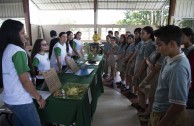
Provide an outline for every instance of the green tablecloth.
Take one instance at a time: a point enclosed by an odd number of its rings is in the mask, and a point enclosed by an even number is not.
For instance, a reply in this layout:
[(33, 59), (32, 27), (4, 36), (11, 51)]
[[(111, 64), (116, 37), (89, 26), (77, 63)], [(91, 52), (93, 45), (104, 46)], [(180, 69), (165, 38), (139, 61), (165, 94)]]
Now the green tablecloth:
[(39, 109), (38, 108), (38, 112), (40, 116), (42, 122), (49, 122), (63, 124), (67, 125), (67, 126), (75, 122), (77, 126), (91, 126), (91, 120), (94, 113), (96, 109), (98, 98), (103, 91), (104, 93), (103, 86), (101, 77), (102, 73), (102, 64), (103, 66), (102, 56), (100, 56), (99, 59), (101, 61), (99, 65), (97, 66), (93, 65), (88, 67), (89, 68), (93, 68), (94, 70), (90, 75), (86, 76), (75, 76), (77, 75), (63, 73), (59, 74), (59, 77), (63, 85), (69, 82), (84, 84), (90, 84), (89, 88), (90, 87), (92, 99), (91, 104), (89, 103), (88, 92), (87, 90), (81, 100), (71, 99), (65, 99), (55, 98), (51, 95), (46, 101), (46, 105), (44, 109), (43, 110)]

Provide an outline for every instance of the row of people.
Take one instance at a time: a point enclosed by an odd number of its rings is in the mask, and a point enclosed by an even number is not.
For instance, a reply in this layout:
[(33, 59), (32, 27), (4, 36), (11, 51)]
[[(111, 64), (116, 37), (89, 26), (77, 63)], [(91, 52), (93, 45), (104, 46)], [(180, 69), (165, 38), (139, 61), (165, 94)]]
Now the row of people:
[[(191, 80), (192, 60), (191, 56), (193, 47), (192, 44), (194, 35), (192, 30), (188, 28), (183, 28), (182, 31), (179, 27), (170, 25), (162, 27), (154, 32), (152, 27), (147, 26), (142, 29), (138, 28), (134, 30), (135, 37), (132, 35), (120, 35), (120, 45), (115, 44), (117, 38), (113, 37), (109, 38), (109, 34), (107, 37), (107, 42), (104, 49), (105, 59), (105, 75), (107, 75), (107, 70), (108, 66), (111, 68), (110, 77), (106, 80), (115, 83), (114, 79), (115, 75), (115, 69), (120, 72), (121, 82), (117, 84), (120, 89), (129, 97), (134, 97), (137, 91), (138, 100), (138, 104), (131, 104), (139, 110), (138, 114), (141, 120), (148, 120), (151, 113), (151, 124), (154, 126), (160, 124), (171, 124), (176, 125), (177, 121), (186, 117), (185, 112), (185, 108), (188, 96), (188, 92), (190, 97), (193, 95), (191, 86), (189, 93), (188, 91)], [(173, 121), (168, 120), (168, 118), (172, 113), (177, 114), (183, 113), (183, 115), (176, 117), (172, 119)], [(185, 53), (182, 53), (180, 49), (181, 44), (183, 44), (184, 44), (187, 49), (183, 49)], [(148, 110), (146, 112), (146, 103), (147, 97), (149, 102), (148, 106)], [(157, 120), (158, 116), (163, 120)], [(175, 112), (173, 111), (178, 109), (177, 108), (181, 110)], [(186, 58), (185, 54), (189, 56), (191, 57)], [(182, 120), (181, 125), (186, 121)], [(183, 33), (183, 43), (181, 42), (182, 38)], [(189, 65), (188, 58), (190, 62)], [(188, 51), (190, 54), (188, 55)]]
[[(44, 82), (44, 78), (42, 74), (42, 72), (48, 71), (51, 68), (56, 68), (54, 69), (58, 72), (62, 72), (62, 69), (65, 69), (67, 66), (67, 60), (68, 60), (77, 56), (83, 55), (83, 49), (82, 45), (80, 41), (81, 36), (81, 32), (77, 32), (74, 39), (73, 38), (73, 33), (70, 31), (66, 31), (68, 32), (62, 32), (60, 33), (58, 38), (57, 39), (59, 41), (56, 41), (56, 37), (55, 38), (51, 40), (51, 44), (49, 52), (49, 54), (48, 56), (47, 49), (48, 51), (48, 46), (47, 42), (43, 39), (37, 39), (33, 47), (31, 57), (35, 71), (36, 75), (36, 85), (39, 85), (43, 83)], [(53, 32), (52, 30), (51, 33)], [(49, 56), (50, 54), (50, 58)]]

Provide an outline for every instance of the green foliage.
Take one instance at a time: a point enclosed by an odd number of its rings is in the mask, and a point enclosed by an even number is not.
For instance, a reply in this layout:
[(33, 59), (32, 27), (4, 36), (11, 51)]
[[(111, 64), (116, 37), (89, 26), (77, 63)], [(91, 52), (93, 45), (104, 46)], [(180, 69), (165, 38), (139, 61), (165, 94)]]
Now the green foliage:
[(194, 29), (194, 19), (192, 20), (182, 20), (178, 25), (178, 26), (183, 28), (184, 27), (189, 27), (193, 29)]
[(89, 53), (87, 59), (90, 61), (94, 60), (94, 55), (91, 53)]
[[(128, 11), (126, 12), (125, 13), (125, 18), (123, 20), (119, 20), (117, 23), (117, 24), (126, 25), (160, 25), (161, 23), (161, 11)], [(169, 11), (165, 10), (163, 12), (163, 19), (162, 24), (166, 24), (167, 22), (168, 12)]]

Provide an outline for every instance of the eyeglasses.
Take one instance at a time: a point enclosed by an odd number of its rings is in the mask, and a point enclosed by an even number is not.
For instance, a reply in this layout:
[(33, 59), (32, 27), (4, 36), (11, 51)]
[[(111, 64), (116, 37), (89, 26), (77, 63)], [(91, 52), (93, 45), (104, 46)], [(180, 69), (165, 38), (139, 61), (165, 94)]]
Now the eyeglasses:
[(48, 46), (48, 44), (41, 44), (41, 46)]

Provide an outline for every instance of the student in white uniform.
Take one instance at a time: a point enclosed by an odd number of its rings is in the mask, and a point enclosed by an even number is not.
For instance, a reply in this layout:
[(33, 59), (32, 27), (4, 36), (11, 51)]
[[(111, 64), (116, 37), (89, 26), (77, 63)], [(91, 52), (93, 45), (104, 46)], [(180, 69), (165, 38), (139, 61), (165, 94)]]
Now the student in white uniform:
[(0, 84), (3, 84), (3, 90), (2, 94), (3, 100), (7, 108), (8, 107), (13, 113), (13, 118), (14, 126), (41, 126), (40, 120), (35, 106), (33, 102), (32, 98), (33, 96), (36, 100), (38, 104), (40, 109), (43, 109), (45, 105), (45, 101), (42, 97), (36, 90), (32, 82), (31, 83), (31, 78), (29, 72), (30, 71), (29, 62), (27, 55), (24, 49), (24, 39), (25, 34), (24, 30), (24, 26), (21, 22), (9, 19), (5, 21), (4, 21), (0, 29), (0, 45), (1, 43), (0, 50), (0, 71), (1, 75), (0, 80)]
[(82, 33), (79, 31), (75, 34), (75, 36), (73, 40), (75, 43), (75, 47), (72, 48), (75, 48), (77, 54), (75, 55), (78, 55), (80, 57), (84, 55), (83, 51), (83, 47), (81, 41), (80, 42)]
[(35, 72), (36, 76), (36, 86), (37, 86), (43, 83), (44, 81), (43, 72), (48, 71), (50, 68), (50, 62), (48, 53), (46, 51), (48, 50), (48, 46), (47, 42), (43, 39), (37, 39), (34, 45), (32, 50), (31, 59), (32, 59)]
[(59, 35), (59, 42), (56, 43), (53, 48), (51, 57), (50, 62), (51, 68), (56, 68), (54, 69), (58, 72), (62, 72), (62, 68), (65, 68), (66, 66), (66, 60), (68, 59), (68, 55), (69, 55), (67, 52), (68, 49), (66, 48), (67, 36), (66, 32), (61, 32)]
[(72, 57), (71, 58), (77, 59), (77, 56), (76, 55), (78, 54), (76, 48), (76, 42), (73, 40), (74, 36), (74, 35), (72, 31), (68, 31), (66, 32), (67, 36), (67, 43), (66, 41), (67, 52), (70, 54), (68, 55)]

